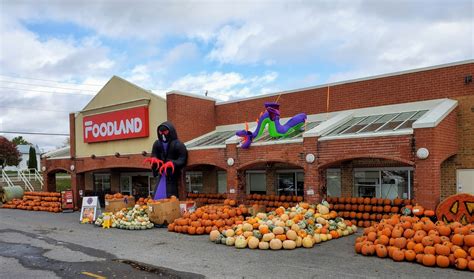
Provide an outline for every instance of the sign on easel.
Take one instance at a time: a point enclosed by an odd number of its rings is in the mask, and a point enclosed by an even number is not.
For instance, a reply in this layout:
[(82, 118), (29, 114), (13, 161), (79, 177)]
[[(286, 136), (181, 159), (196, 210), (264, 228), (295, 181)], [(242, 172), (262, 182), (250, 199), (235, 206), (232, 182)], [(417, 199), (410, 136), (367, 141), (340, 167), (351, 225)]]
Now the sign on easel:
[(82, 204), (80, 219), (81, 224), (82, 223), (91, 223), (95, 221), (97, 217), (101, 212), (100, 202), (99, 201), (97, 196), (93, 196), (91, 197), (83, 197)]

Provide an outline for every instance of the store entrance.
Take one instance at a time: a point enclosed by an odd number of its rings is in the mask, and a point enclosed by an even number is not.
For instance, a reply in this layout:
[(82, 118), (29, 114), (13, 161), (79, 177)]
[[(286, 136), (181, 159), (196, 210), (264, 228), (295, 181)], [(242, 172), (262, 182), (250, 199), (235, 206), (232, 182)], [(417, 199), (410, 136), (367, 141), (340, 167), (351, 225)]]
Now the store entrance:
[(120, 192), (125, 195), (133, 195), (137, 199), (141, 197), (145, 198), (152, 194), (153, 189), (155, 185), (152, 185), (153, 181), (148, 173), (121, 173), (120, 178)]

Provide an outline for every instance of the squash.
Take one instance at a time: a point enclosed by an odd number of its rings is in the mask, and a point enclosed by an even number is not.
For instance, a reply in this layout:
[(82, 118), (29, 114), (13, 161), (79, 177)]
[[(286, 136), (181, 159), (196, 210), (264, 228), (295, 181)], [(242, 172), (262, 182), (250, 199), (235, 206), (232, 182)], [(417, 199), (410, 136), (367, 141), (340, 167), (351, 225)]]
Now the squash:
[(253, 226), (252, 225), (248, 223), (244, 223), (242, 228), (244, 232), (247, 231), (251, 231), (253, 230)]
[(275, 234), (271, 233), (266, 233), (268, 234), (264, 234), (262, 238), (262, 241), (269, 242), (273, 239), (275, 238)]
[(235, 233), (233, 229), (227, 229), (225, 232), (225, 236), (228, 237), (232, 237), (236, 234)]
[(292, 250), (296, 248), (296, 242), (292, 240), (287, 240), (283, 241), (283, 248), (287, 250)]
[(247, 242), (246, 238), (242, 236), (238, 236), (235, 240), (235, 247), (239, 249), (241, 249), (246, 248), (248, 243)]
[(273, 229), (273, 233), (276, 235), (283, 234), (285, 233), (285, 231), (283, 227), (278, 226)]
[(226, 243), (224, 243), (228, 246), (234, 246), (235, 244), (235, 237), (227, 237), (226, 239)]
[(275, 250), (279, 250), (281, 249), (283, 245), (281, 240), (275, 238), (271, 240), (269, 244), (270, 245), (270, 249)]
[(304, 239), (303, 237), (302, 243), (303, 247), (308, 248), (312, 248), (314, 244), (313, 239), (314, 238), (308, 235)]
[[(302, 246), (302, 242), (303, 238), (300, 236), (299, 235), (295, 241), (296, 243), (296, 247), (298, 248)], [(308, 236), (312, 238), (309, 234)]]
[(253, 237), (249, 237), (248, 242), (248, 246), (250, 249), (254, 249), (258, 248), (259, 244), (259, 240), (257, 238), (252, 236)]
[(316, 243), (316, 244), (321, 242), (322, 241), (321, 239), (321, 235), (319, 234), (314, 234), (313, 237), (314, 243)]
[(286, 233), (286, 236), (288, 240), (292, 240), (295, 241), (297, 237), (297, 233), (296, 232), (292, 230), (288, 230)]
[(269, 248), (269, 244), (268, 242), (260, 241), (258, 245), (258, 248), (262, 250), (268, 250)]
[(214, 241), (212, 242), (216, 241), (217, 237), (221, 235), (221, 233), (217, 230), (213, 230), (212, 232), (211, 230), (210, 237), (210, 241)]

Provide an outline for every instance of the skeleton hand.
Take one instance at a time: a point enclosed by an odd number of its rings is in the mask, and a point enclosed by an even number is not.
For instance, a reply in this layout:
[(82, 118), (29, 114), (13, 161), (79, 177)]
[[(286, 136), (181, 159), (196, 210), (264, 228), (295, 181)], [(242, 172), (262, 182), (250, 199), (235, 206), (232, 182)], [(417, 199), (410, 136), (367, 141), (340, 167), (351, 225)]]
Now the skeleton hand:
[(174, 164), (170, 161), (169, 161), (165, 163), (160, 167), (159, 172), (161, 176), (164, 172), (166, 176), (166, 172), (168, 168), (171, 168), (172, 169), (172, 173), (174, 173)]
[(156, 163), (156, 165), (157, 169), (161, 167), (159, 166), (164, 164), (165, 163), (161, 160), (156, 158), (147, 158), (144, 160), (144, 164), (149, 163), (152, 168)]

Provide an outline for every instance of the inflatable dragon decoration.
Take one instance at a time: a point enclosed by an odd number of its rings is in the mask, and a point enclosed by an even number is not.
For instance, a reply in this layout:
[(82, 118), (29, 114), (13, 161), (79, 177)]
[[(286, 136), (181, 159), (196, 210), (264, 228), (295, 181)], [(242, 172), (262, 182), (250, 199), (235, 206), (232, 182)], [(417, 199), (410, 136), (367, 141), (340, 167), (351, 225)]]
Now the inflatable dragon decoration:
[(297, 131), (301, 130), (306, 121), (307, 117), (305, 113), (300, 113), (296, 115), (287, 121), (284, 125), (280, 124), (280, 117), (279, 104), (272, 102), (266, 102), (265, 107), (266, 111), (262, 112), (257, 120), (257, 127), (253, 132), (249, 131), (248, 124), (247, 122), (245, 130), (241, 130), (236, 132), (237, 136), (241, 137), (241, 147), (245, 149), (249, 148), (254, 139), (258, 139), (262, 135), (264, 131), (266, 126), (268, 125), (268, 132), (271, 137), (276, 138), (283, 138), (288, 136)]

